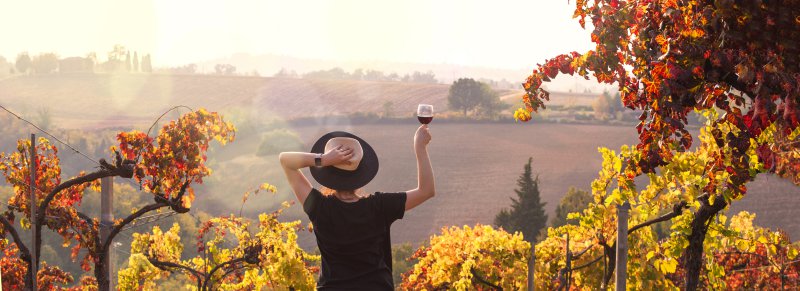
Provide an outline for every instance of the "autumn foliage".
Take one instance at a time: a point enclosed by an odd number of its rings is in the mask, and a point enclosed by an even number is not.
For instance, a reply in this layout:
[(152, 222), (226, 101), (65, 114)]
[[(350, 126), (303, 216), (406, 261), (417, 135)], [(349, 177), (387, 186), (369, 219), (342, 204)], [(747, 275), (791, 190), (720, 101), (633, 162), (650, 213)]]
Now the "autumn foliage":
[[(661, 1), (577, 0), (574, 16), (583, 27), (589, 19), (592, 25), (591, 41), (596, 45), (594, 49), (583, 53), (573, 52), (560, 55), (546, 61), (535, 69), (524, 84), (524, 110), (531, 113), (543, 108), (550, 95), (541, 85), (561, 74), (595, 77), (599, 82), (618, 85), (624, 107), (641, 111), (640, 122), (636, 127), (640, 141), (620, 163), (624, 165), (618, 191), (631, 191), (628, 186), (634, 177), (660, 172), (691, 149), (695, 138), (687, 129), (687, 115), (693, 111), (702, 113), (708, 118), (705, 146), (716, 144), (720, 149), (704, 152), (703, 182), (679, 190), (672, 203), (687, 203), (693, 214), (684, 218), (688, 223), (680, 262), (688, 271), (684, 288), (696, 289), (703, 258), (703, 242), (710, 233), (707, 224), (731, 202), (746, 194), (746, 184), (759, 173), (772, 172), (798, 182), (800, 178), (798, 142), (800, 115), (798, 108), (800, 101), (800, 1), (730, 1), (667, 0)], [(525, 120), (524, 114), (517, 113), (518, 119)]]
[[(537, 289), (549, 290), (561, 288), (568, 284), (579, 289), (601, 289), (610, 287), (613, 278), (616, 241), (617, 206), (626, 200), (631, 206), (628, 233), (627, 285), (636, 290), (672, 289), (681, 287), (690, 273), (685, 263), (685, 251), (690, 241), (697, 212), (704, 207), (701, 201), (709, 194), (727, 198), (713, 199), (712, 201), (738, 200), (734, 190), (720, 185), (710, 193), (702, 189), (714, 179), (725, 180), (731, 174), (724, 170), (708, 172), (705, 164), (715, 158), (717, 153), (731, 151), (716, 145), (707, 127), (702, 129), (699, 138), (701, 144), (697, 149), (676, 154), (667, 164), (661, 167), (661, 174), (647, 174), (647, 183), (639, 185), (627, 175), (623, 162), (640, 154), (633, 147), (623, 146), (617, 151), (600, 148), (603, 162), (597, 179), (592, 182), (592, 201), (585, 210), (568, 215), (580, 224), (549, 228), (547, 238), (535, 246)], [(792, 243), (784, 233), (752, 225), (755, 215), (742, 212), (729, 219), (724, 208), (706, 222), (701, 267), (697, 274), (699, 279), (698, 287), (715, 290), (722, 290), (742, 288), (749, 289), (780, 288), (780, 273), (786, 275), (783, 285), (796, 287), (799, 243)], [(659, 239), (653, 226), (671, 220), (667, 237)], [(763, 165), (753, 162), (751, 170), (758, 171)], [(747, 152), (754, 157), (757, 148), (754, 144)], [(569, 250), (570, 264), (566, 263)]]
[(312, 290), (316, 284), (314, 278), (318, 268), (312, 264), (320, 258), (307, 253), (297, 246), (297, 231), (302, 229), (299, 221), (289, 222), (281, 222), (277, 220), (281, 212), (291, 204), (284, 203), (283, 208), (269, 214), (260, 214), (254, 233), (250, 231), (252, 221), (236, 216), (217, 217), (202, 223), (195, 249), (197, 255), (187, 260), (181, 260), (185, 245), (193, 245), (188, 242), (180, 242), (179, 229), (177, 224), (166, 232), (157, 227), (153, 228), (152, 233), (134, 234), (128, 266), (119, 272), (119, 289), (124, 290), (147, 290), (155, 288), (157, 282), (175, 273), (182, 273), (186, 275), (185, 288), (192, 290), (285, 290), (291, 288), (302, 290)]
[[(596, 49), (583, 53), (574, 52), (557, 56), (538, 66), (524, 84), (525, 94), (523, 98), (526, 112), (534, 112), (545, 106), (550, 94), (540, 86), (560, 74), (593, 76), (600, 82), (618, 85), (624, 106), (642, 111), (639, 125), (640, 143), (637, 147), (647, 157), (635, 165), (643, 172), (649, 172), (668, 161), (675, 151), (686, 150), (692, 145), (692, 137), (686, 129), (687, 114), (695, 110), (717, 109), (722, 112), (712, 123), (728, 122), (736, 128), (736, 133), (726, 136), (715, 136), (716, 141), (746, 144), (773, 124), (779, 126), (778, 137), (787, 137), (800, 123), (800, 112), (797, 107), (800, 100), (800, 58), (800, 44), (796, 41), (800, 35), (800, 1), (794, 1), (592, 1), (578, 0), (576, 4), (575, 16), (583, 27), (588, 17), (594, 27), (591, 37)], [(758, 154), (761, 161), (768, 162), (767, 168), (795, 177), (798, 171), (796, 164), (780, 169), (771, 167), (774, 154), (783, 152), (777, 147), (763, 147)], [(746, 175), (736, 173), (743, 178), (732, 182), (736, 188), (746, 181)]]
[[(16, 230), (11, 230), (15, 221), (19, 217), (19, 225), (24, 229), (31, 229), (30, 179), (30, 150), (31, 144), (29, 140), (19, 140), (16, 153), (0, 153), (0, 169), (7, 183), (13, 186), (14, 193), (7, 202), (8, 207), (2, 214), (5, 220), (1, 229), (4, 236), (13, 232), (11, 241), (3, 239), (3, 254), (2, 263), (4, 288), (14, 289), (26, 286), (26, 278), (29, 268), (30, 257), (29, 246), (18, 246)], [(81, 265), (84, 270), (89, 270), (94, 258), (89, 252), (79, 257), (80, 249), (97, 248), (94, 238), (97, 236), (97, 221), (88, 221), (81, 218), (75, 208), (82, 201), (84, 190), (88, 187), (99, 187), (99, 180), (72, 186), (58, 192), (45, 213), (45, 219), (40, 224), (63, 237), (64, 247), (70, 247), (72, 259), (81, 261)], [(58, 149), (46, 139), (39, 138), (36, 148), (36, 198), (43, 201), (57, 186), (62, 184), (61, 171), (58, 156)], [(45, 286), (56, 286), (60, 283), (72, 283), (73, 277), (56, 266), (42, 265), (36, 279)]]
[[(728, 289), (739, 290), (745, 289), (766, 290), (795, 290), (800, 288), (800, 260), (798, 256), (800, 249), (800, 243), (793, 243), (785, 232), (772, 230), (756, 226), (752, 223), (756, 215), (746, 212), (742, 212), (732, 217), (727, 228), (722, 230), (730, 234), (721, 240), (715, 251), (709, 255), (716, 265), (722, 267), (722, 272), (716, 276), (706, 276), (706, 286), (723, 286)], [(718, 281), (724, 281), (724, 286)]]
[(134, 177), (149, 192), (180, 203), (180, 207), (188, 209), (195, 197), (191, 183), (203, 183), (203, 177), (211, 175), (211, 170), (205, 165), (206, 155), (210, 141), (215, 140), (223, 145), (234, 140), (234, 128), (232, 124), (226, 122), (217, 113), (211, 113), (202, 109), (194, 113), (185, 115), (176, 121), (171, 121), (162, 128), (157, 137), (153, 138), (142, 132), (136, 131), (120, 133), (117, 137), (120, 143), (119, 149), (124, 159), (137, 161)]
[[(100, 159), (98, 169), (90, 173), (81, 173), (76, 177), (62, 181), (58, 148), (42, 137), (37, 141), (35, 158), (30, 157), (30, 140), (20, 140), (16, 152), (0, 154), (0, 171), (8, 184), (13, 186), (13, 194), (7, 202), (8, 206), (0, 216), (3, 252), (2, 265), (4, 289), (14, 290), (30, 285), (28, 273), (30, 269), (31, 247), (40, 250), (42, 229), (47, 228), (63, 237), (63, 246), (72, 248), (72, 260), (80, 260), (82, 268), (87, 271), (94, 267), (95, 277), (84, 277), (79, 284), (91, 289), (109, 282), (99, 271), (103, 263), (103, 258), (116, 234), (125, 226), (143, 214), (165, 208), (181, 213), (187, 212), (195, 198), (191, 183), (202, 183), (203, 178), (212, 172), (205, 164), (209, 141), (216, 140), (223, 144), (234, 140), (234, 126), (224, 121), (218, 114), (201, 110), (185, 114), (164, 126), (154, 138), (139, 131), (123, 132), (118, 135), (119, 145), (111, 148), (112, 162)], [(98, 237), (99, 219), (87, 217), (74, 208), (82, 202), (85, 188), (92, 187), (98, 189), (100, 178), (116, 176), (127, 178), (132, 177), (141, 184), (144, 191), (153, 195), (155, 202), (137, 210), (129, 216), (116, 221), (108, 239), (102, 240)], [(24, 230), (32, 227), (30, 203), (30, 168), (35, 160), (36, 170), (37, 227), (35, 232), (39, 243), (33, 247), (24, 243), (14, 225), (17, 221)], [(38, 286), (49, 286), (58, 289), (60, 285), (74, 282), (72, 275), (61, 270), (56, 266), (39, 263), (39, 256), (34, 259), (40, 267), (37, 276)]]
[(403, 275), (403, 283), (399, 286), (405, 290), (494, 290), (498, 288), (505, 290), (517, 290), (523, 288), (527, 281), (527, 259), (530, 255), (530, 244), (524, 241), (521, 233), (512, 234), (483, 225), (477, 225), (473, 227), (465, 226), (463, 228), (453, 227), (442, 229), (442, 233), (431, 237), (429, 245), (420, 247), (411, 258), (420, 260), (409, 272)]

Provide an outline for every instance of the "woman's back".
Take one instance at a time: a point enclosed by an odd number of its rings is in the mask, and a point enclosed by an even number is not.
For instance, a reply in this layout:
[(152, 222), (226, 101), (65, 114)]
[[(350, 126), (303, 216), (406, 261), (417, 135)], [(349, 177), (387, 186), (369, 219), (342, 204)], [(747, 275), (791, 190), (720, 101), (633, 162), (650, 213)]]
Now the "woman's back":
[(336, 289), (343, 288), (351, 290), (359, 288), (372, 290), (381, 289), (392, 290), (392, 282), (390, 227), (392, 222), (403, 217), (406, 197), (406, 193), (379, 193), (351, 202), (342, 201), (332, 195), (324, 197), (317, 189), (312, 189), (303, 206), (314, 225), (314, 231), (322, 257), (322, 266), (318, 286), (322, 289), (332, 288)]

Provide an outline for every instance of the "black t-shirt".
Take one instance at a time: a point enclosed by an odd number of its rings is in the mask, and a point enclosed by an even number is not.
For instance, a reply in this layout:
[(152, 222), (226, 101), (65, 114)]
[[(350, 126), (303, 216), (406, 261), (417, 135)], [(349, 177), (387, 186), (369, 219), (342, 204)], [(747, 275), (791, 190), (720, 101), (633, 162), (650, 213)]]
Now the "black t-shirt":
[(314, 231), (321, 254), (321, 270), (317, 286), (321, 290), (393, 290), (390, 226), (394, 221), (403, 217), (405, 209), (406, 193), (378, 193), (351, 203), (341, 201), (333, 196), (324, 196), (316, 189), (312, 189), (305, 201), (303, 207), (314, 226)]

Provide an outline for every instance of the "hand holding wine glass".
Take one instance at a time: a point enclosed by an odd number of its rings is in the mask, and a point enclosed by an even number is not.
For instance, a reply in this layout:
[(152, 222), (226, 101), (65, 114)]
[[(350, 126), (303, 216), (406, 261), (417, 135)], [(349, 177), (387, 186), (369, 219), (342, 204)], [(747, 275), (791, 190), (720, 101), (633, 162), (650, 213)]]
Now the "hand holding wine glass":
[(417, 115), (418, 119), (421, 124), (428, 124), (432, 121), (433, 117), (433, 106), (428, 104), (419, 104), (418, 106)]
[(414, 137), (414, 146), (416, 151), (418, 152), (427, 148), (427, 146), (431, 140), (431, 134), (428, 128), (428, 125), (422, 124), (416, 131)]

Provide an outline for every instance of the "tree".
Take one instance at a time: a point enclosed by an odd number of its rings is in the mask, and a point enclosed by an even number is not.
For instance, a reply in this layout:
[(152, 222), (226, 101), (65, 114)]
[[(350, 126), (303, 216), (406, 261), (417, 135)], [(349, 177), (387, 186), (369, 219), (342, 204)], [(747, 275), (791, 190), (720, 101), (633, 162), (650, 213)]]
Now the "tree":
[(423, 73), (416, 71), (415, 70), (413, 74), (410, 78), (411, 82), (422, 83), (436, 83), (438, 82), (435, 77), (435, 74), (431, 71), (425, 72), (427, 73)]
[(215, 73), (219, 75), (231, 75), (235, 74), (236, 71), (236, 67), (230, 64), (218, 64), (216, 65), (215, 66)]
[(184, 65), (182, 66), (172, 67), (168, 69), (169, 72), (173, 74), (195, 74), (197, 71), (197, 65), (193, 63), (191, 64)]
[(312, 71), (303, 75), (304, 78), (313, 79), (350, 79), (349, 74), (339, 67), (336, 67), (329, 70)]
[(106, 72), (112, 73), (117, 72), (126, 72), (130, 71), (130, 57), (127, 50), (124, 46), (117, 44), (108, 52), (108, 56), (107, 61), (101, 64), (102, 69)]
[(624, 109), (621, 99), (621, 95), (618, 91), (614, 93), (613, 97), (610, 97), (611, 102), (610, 103), (610, 107), (612, 114), (612, 115), (616, 115), (618, 113), (623, 111)]
[(613, 116), (612, 102), (611, 97), (606, 90), (603, 94), (598, 96), (592, 104), (593, 111), (596, 119), (599, 120), (606, 120)]
[(132, 71), (135, 72), (139, 72), (140, 70), (140, 63), (138, 54), (135, 50), (134, 52), (133, 58), (133, 62)]
[(152, 67), (151, 58), (150, 54), (146, 54), (148, 55), (143, 56), (142, 60), (141, 69), (142, 72), (151, 73), (152, 73), (153, 68)]
[(53, 125), (52, 116), (49, 107), (44, 107), (44, 106), (39, 108), (37, 112), (38, 118), (37, 123), (41, 128), (45, 130), (49, 130)]
[(460, 78), (450, 86), (448, 94), (448, 104), (451, 109), (462, 111), (465, 117), (469, 111), (476, 109), (490, 97), (486, 95), (488, 93), (482, 84), (470, 78)]
[(113, 61), (126, 62), (127, 50), (123, 45), (117, 44), (112, 49), (112, 50), (108, 52), (108, 61)]
[(534, 180), (531, 167), (532, 159), (530, 157), (517, 181), (518, 188), (514, 190), (518, 198), (511, 198), (512, 204), (510, 209), (504, 209), (496, 215), (494, 224), (510, 232), (521, 232), (525, 240), (529, 242), (534, 242), (537, 236), (546, 225), (547, 220), (547, 216), (544, 211), (544, 206), (546, 203), (541, 202), (538, 184), (539, 183), (538, 176)]
[(357, 69), (352, 72), (351, 77), (354, 80), (362, 80), (364, 77), (364, 70), (360, 68)]
[(384, 73), (380, 71), (369, 69), (371, 70), (368, 70), (364, 73), (363, 80), (370, 81), (384, 81), (385, 79)]
[[(637, 128), (640, 138), (635, 154), (624, 162), (627, 175), (637, 176), (654, 173), (692, 146), (693, 137), (686, 127), (688, 113), (694, 110), (702, 111), (710, 117), (708, 130), (714, 143), (727, 146), (725, 154), (715, 154), (704, 164), (709, 183), (702, 183), (696, 199), (685, 197), (682, 202), (697, 202), (683, 234), (687, 242), (682, 250), (681, 265), (688, 271), (682, 288), (696, 290), (703, 261), (704, 240), (709, 232), (708, 223), (734, 200), (746, 194), (746, 183), (762, 172), (773, 172), (800, 182), (796, 143), (797, 129), (800, 124), (798, 72), (800, 68), (800, 48), (797, 44), (800, 31), (796, 29), (800, 4), (793, 1), (682, 1), (667, 1), (657, 4), (646, 1), (577, 1), (574, 15), (583, 27), (587, 16), (595, 27), (590, 38), (597, 46), (584, 54), (574, 52), (557, 56), (537, 67), (523, 85), (526, 93), (523, 97), (526, 112), (534, 112), (543, 107), (550, 94), (540, 86), (560, 74), (576, 74), (588, 78), (590, 72), (600, 82), (618, 85), (623, 104), (628, 108), (643, 110)], [(714, 176), (720, 169), (727, 169), (723, 180)], [(763, 163), (764, 169), (752, 169), (751, 163)], [(727, 190), (717, 192), (719, 185), (725, 185)], [(778, 36), (776, 31), (788, 31)]]
[(89, 66), (89, 70), (92, 71), (96, 70), (95, 69), (95, 66), (98, 64), (96, 52), (91, 52), (86, 55), (87, 65)]
[[(57, 153), (57, 148), (46, 139), (40, 138), (35, 149), (37, 159), (31, 159), (29, 154), (31, 146), (30, 140), (19, 140), (16, 153), (0, 153), (0, 169), (6, 181), (13, 186), (14, 192), (8, 201), (7, 208), (0, 216), (0, 233), (4, 239), (10, 233), (12, 240), (4, 249), (4, 256), (2, 260), (4, 288), (16, 289), (32, 285), (31, 276), (24, 273), (31, 272), (31, 247), (37, 250), (34, 262), (40, 265), (42, 229), (46, 228), (62, 236), (65, 247), (72, 246), (72, 260), (80, 258), (82, 268), (87, 271), (94, 265), (94, 277), (81, 278), (81, 285), (108, 290), (108, 279), (102, 271), (105, 267), (104, 259), (115, 236), (127, 225), (137, 218), (154, 211), (167, 208), (178, 213), (188, 212), (195, 197), (192, 184), (202, 182), (211, 172), (205, 164), (205, 155), (210, 141), (215, 140), (223, 144), (233, 140), (234, 128), (217, 114), (201, 109), (184, 115), (177, 120), (164, 125), (155, 138), (138, 131), (122, 132), (117, 135), (119, 147), (112, 147), (113, 159), (110, 163), (101, 158), (99, 168), (90, 174), (82, 172), (78, 176), (65, 181), (61, 181), (61, 167)], [(89, 217), (75, 208), (83, 199), (84, 190), (90, 186), (98, 192), (100, 178), (115, 176), (135, 179), (145, 192), (152, 194), (153, 202), (136, 210), (123, 219), (116, 221), (107, 239), (102, 241), (99, 236), (99, 219)], [(37, 244), (31, 246), (24, 243), (14, 225), (17, 216), (24, 230), (32, 227), (29, 186), (32, 160), (36, 162), (36, 190), (37, 207), (34, 232)], [(72, 282), (72, 276), (56, 266), (51, 266), (42, 262), (36, 280), (48, 284), (66, 284)]]
[(567, 193), (561, 200), (555, 211), (555, 216), (551, 221), (551, 227), (557, 227), (569, 224), (577, 224), (574, 222), (570, 222), (568, 218), (568, 214), (573, 213), (579, 213), (586, 209), (593, 199), (590, 193), (586, 191), (578, 189), (574, 187), (570, 187)]
[(0, 57), (0, 76), (4, 76), (7, 74), (14, 74), (14, 71), (13, 64), (9, 63), (5, 57), (1, 56)]
[(382, 106), (383, 110), (382, 115), (383, 118), (391, 118), (394, 114), (394, 104), (392, 101), (388, 101), (388, 100), (384, 102)]
[(133, 68), (133, 61), (130, 54), (130, 50), (126, 52), (125, 61), (125, 68), (127, 72), (131, 72)]
[(297, 78), (297, 73), (293, 70), (290, 71), (285, 69), (286, 68), (281, 68), (277, 73), (273, 75), (273, 77), (282, 78)]
[(490, 119), (494, 119), (499, 115), (501, 111), (505, 110), (511, 107), (510, 105), (500, 100), (498, 95), (490, 85), (483, 83), (481, 83), (482, 94), (484, 99), (481, 102), (478, 107), (477, 113), (482, 116)]
[(59, 63), (59, 59), (57, 55), (53, 53), (44, 53), (36, 56), (32, 59), (31, 63), (31, 67), (35, 74), (48, 74), (52, 73), (58, 69)]
[(27, 52), (23, 52), (17, 56), (15, 63), (15, 66), (18, 72), (24, 74), (28, 72), (28, 71), (31, 67), (31, 59), (28, 53)]
[(495, 230), (491, 226), (477, 225), (473, 228), (468, 226), (443, 228), (441, 235), (435, 235), (430, 238), (429, 245), (420, 247), (414, 254), (411, 259), (419, 259), (411, 271), (403, 275), (403, 281), (400, 288), (405, 290), (520, 290), (526, 285), (527, 263), (530, 254), (530, 244), (524, 240), (519, 233), (513, 235), (501, 230)]

